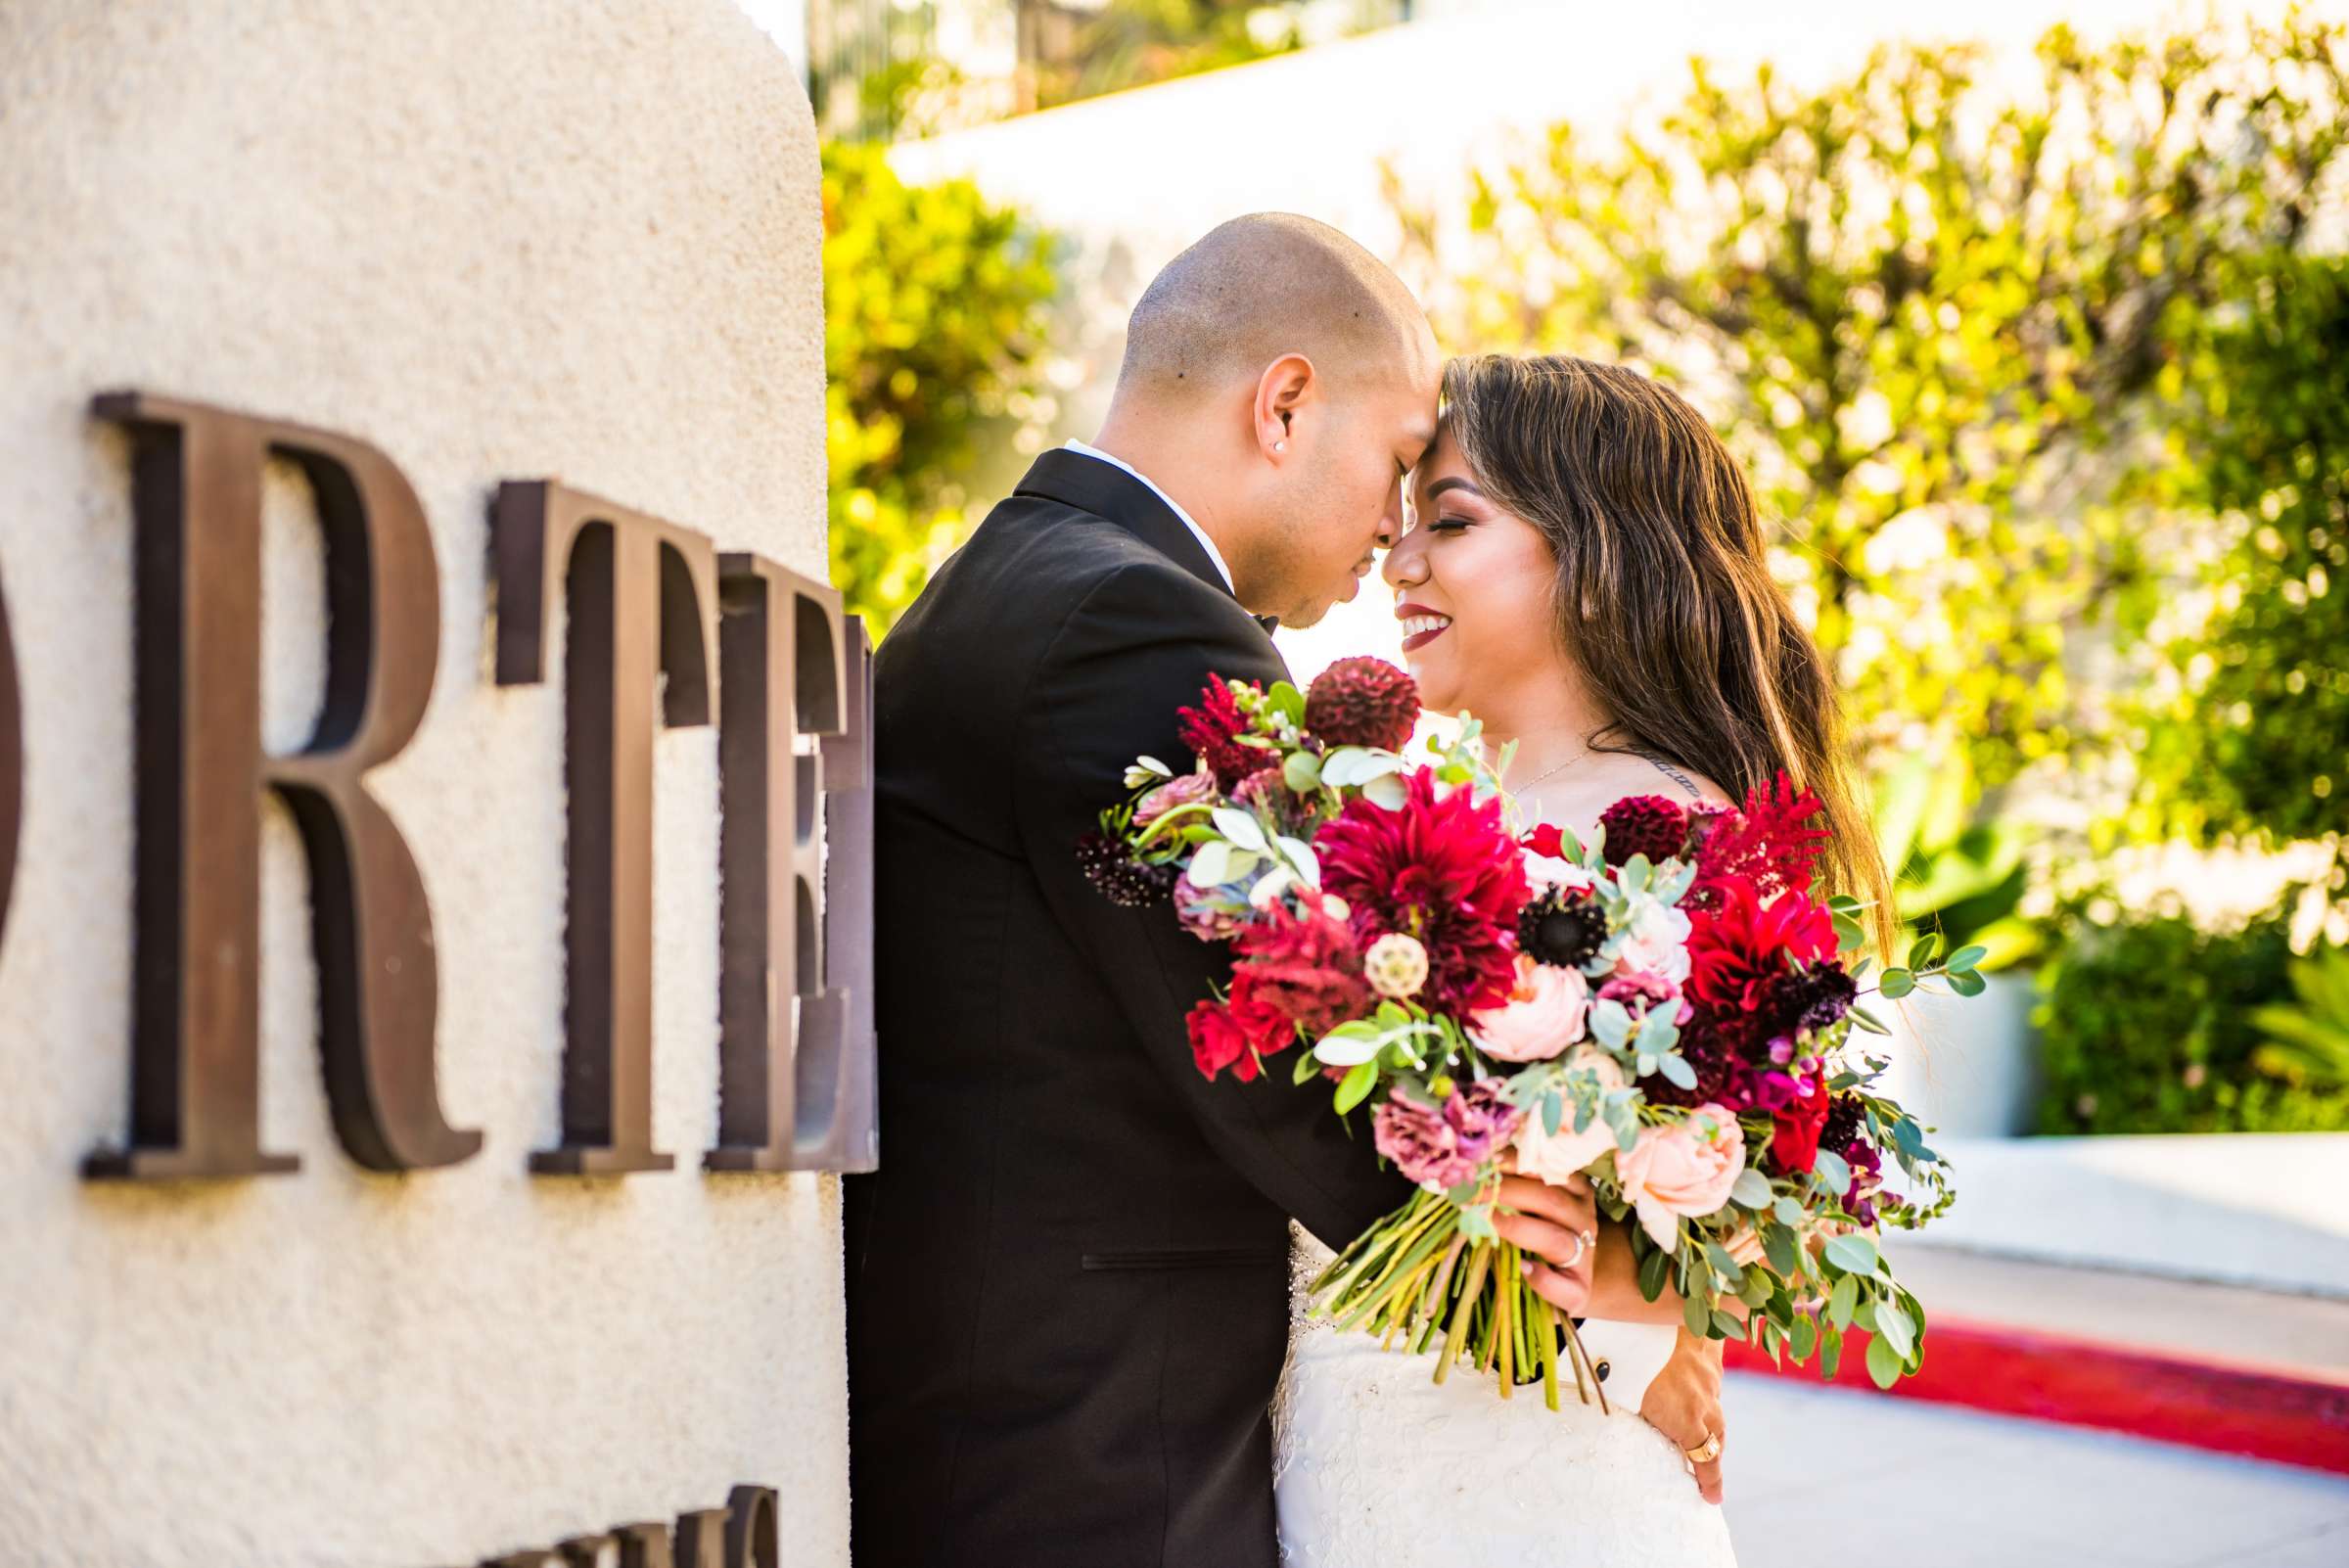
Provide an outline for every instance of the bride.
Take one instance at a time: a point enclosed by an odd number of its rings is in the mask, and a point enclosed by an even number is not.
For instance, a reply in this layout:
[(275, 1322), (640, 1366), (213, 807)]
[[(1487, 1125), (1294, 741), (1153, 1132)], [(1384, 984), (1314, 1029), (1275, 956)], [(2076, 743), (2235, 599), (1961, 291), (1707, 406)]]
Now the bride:
[[(1726, 448), (1694, 409), (1660, 384), (1625, 369), (1573, 357), (1455, 360), (1445, 373), (1442, 432), (1412, 477), (1415, 523), (1384, 564), (1406, 634), (1403, 647), (1430, 710), (1474, 713), (1495, 744), (1518, 744), (1504, 782), (1529, 818), (1588, 831), (1605, 807), (1635, 794), (1727, 803), (1781, 770), (1824, 801), (1833, 837), (1828, 874), (1863, 894), (1880, 892), (1884, 877), (1843, 767), (1836, 699), (1826, 665), (1770, 574), (1750, 489)], [(1375, 1338), (1303, 1316), (1303, 1287), (1329, 1255), (1298, 1231), (1298, 1314), (1275, 1421), (1277, 1503), (1284, 1560), (1301, 1568), (1401, 1568), (1498, 1564), (1531, 1568), (1711, 1568), (1735, 1562), (1721, 1511), (1721, 1344), (1687, 1334), (1677, 1296), (1641, 1298), (1625, 1230), (1600, 1219), (1583, 1178), (1559, 1188), (1508, 1177), (1496, 1228), (1527, 1249), (1579, 1260), (1571, 1273), (1529, 1266), (1537, 1290), (1589, 1321), (1583, 1334), (1615, 1413), (1566, 1400), (1552, 1412), (1538, 1396), (1501, 1401), (1486, 1377), (1432, 1382), (1430, 1360), (1384, 1352)]]

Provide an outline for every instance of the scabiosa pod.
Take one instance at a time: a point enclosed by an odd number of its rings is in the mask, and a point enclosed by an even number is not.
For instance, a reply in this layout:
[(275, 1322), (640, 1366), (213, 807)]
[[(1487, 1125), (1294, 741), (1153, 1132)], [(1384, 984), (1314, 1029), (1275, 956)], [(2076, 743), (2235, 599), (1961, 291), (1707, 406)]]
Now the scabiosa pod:
[(1399, 1000), (1414, 996), (1425, 984), (1429, 975), (1428, 955), (1422, 943), (1405, 933), (1390, 932), (1375, 940), (1363, 956), (1363, 970), (1371, 988), (1384, 996)]

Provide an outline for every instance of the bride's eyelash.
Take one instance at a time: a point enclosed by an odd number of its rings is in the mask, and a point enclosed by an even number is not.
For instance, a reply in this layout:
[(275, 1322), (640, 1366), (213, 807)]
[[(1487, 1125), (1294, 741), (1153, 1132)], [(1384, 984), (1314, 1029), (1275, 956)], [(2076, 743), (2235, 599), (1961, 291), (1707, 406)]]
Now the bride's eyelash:
[(1429, 520), (1425, 526), (1430, 530), (1439, 533), (1463, 531), (1471, 526), (1469, 519), (1440, 516)]

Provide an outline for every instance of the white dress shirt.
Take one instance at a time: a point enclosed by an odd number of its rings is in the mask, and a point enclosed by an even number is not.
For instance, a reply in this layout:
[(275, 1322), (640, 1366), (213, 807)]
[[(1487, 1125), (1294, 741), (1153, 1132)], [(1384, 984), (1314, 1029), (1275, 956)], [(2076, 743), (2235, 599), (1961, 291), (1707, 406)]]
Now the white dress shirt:
[(1206, 531), (1183, 507), (1148, 477), (1118, 457), (1073, 438), (1064, 444), (1066, 449), (1109, 464), (1127, 473), (1141, 483), (1166, 503), (1199, 542), (1228, 589), (1236, 590), (1231, 573), (1220, 550)]

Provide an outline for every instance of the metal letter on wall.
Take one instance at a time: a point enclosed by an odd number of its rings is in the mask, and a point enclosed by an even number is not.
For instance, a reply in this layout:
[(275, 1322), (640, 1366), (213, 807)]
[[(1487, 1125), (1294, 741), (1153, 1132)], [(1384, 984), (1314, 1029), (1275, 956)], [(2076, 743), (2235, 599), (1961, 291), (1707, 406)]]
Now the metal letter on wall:
[(569, 633), (566, 655), (569, 900), (567, 939), (568, 993), (560, 1146), (533, 1154), (532, 1169), (546, 1174), (612, 1175), (671, 1169), (672, 1157), (652, 1148), (652, 1071), (654, 698), (666, 673), (664, 711), (671, 727), (710, 723), (716, 685), (716, 555), (706, 536), (549, 482), (507, 482), (498, 492), (494, 525), (498, 604), (496, 681), (502, 685), (543, 682), (554, 603), (568, 584)]
[[(721, 1067), (718, 1145), (705, 1157), (711, 1171), (850, 1170), (859, 1141), (842, 1118), (853, 1109), (847, 1088), (860, 1054), (854, 1040), (870, 1038), (870, 985), (849, 986), (843, 971), (869, 965), (870, 924), (843, 923), (849, 942), (836, 953), (828, 945), (827, 856), (837, 877), (859, 865), (869, 882), (869, 853), (830, 829), (831, 807), (869, 784), (861, 708), (865, 646), (860, 623), (844, 617), (840, 592), (753, 553), (721, 556)], [(802, 750), (802, 737), (820, 737), (818, 751)]]
[(24, 761), (22, 715), (22, 689), (4, 601), (0, 598), (0, 939), (4, 939), (9, 908), (12, 899), (23, 813)]
[[(365, 786), (365, 773), (400, 752), (421, 724), (434, 679), (439, 626), (437, 566), (423, 510), (409, 483), (381, 451), (347, 437), (129, 391), (98, 397), (95, 414), (132, 432), (137, 528), (137, 819), (131, 1121), (128, 1149), (92, 1156), (88, 1175), (132, 1177), (221, 1176), (293, 1171), (299, 1160), (260, 1148), (258, 1119), (260, 788), (273, 787), (293, 812), (309, 861), (325, 1080), (339, 1139), (358, 1163), (379, 1171), (446, 1166), (477, 1152), (481, 1134), (449, 1127), (440, 1110), (436, 1076), (437, 967), (425, 890), (406, 842)], [(261, 502), (264, 468), (273, 456), (297, 463), (314, 490), (325, 544), (329, 622), (325, 703), (308, 743), (291, 756), (261, 750)]]

